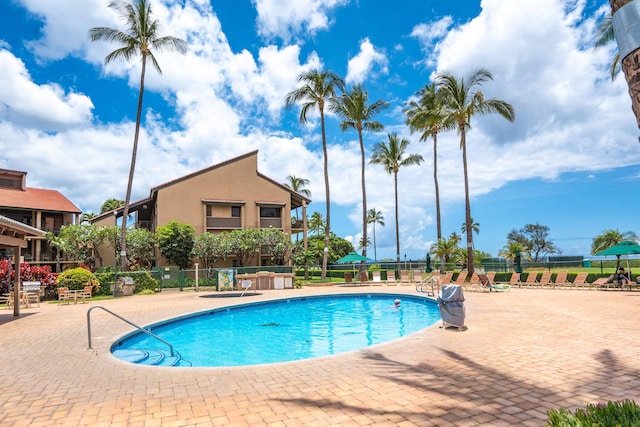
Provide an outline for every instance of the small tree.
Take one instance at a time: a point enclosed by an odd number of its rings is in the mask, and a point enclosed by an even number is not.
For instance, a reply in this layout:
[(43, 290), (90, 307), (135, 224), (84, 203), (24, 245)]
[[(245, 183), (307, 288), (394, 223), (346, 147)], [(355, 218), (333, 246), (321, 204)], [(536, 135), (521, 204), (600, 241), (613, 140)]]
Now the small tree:
[(285, 265), (291, 257), (292, 245), (291, 239), (279, 229), (271, 228), (271, 227), (262, 231), (262, 240), (263, 250), (269, 250), (271, 261), (274, 265)]
[(263, 240), (261, 230), (255, 229), (249, 229), (245, 230), (233, 230), (228, 233), (224, 233), (228, 243), (228, 251), (236, 256), (241, 266), (249, 265), (261, 248)]
[(158, 244), (160, 252), (167, 262), (174, 264), (183, 269), (185, 269), (191, 266), (191, 256), (194, 244), (194, 240), (195, 230), (193, 226), (185, 223), (180, 223), (174, 220), (163, 226), (157, 227), (157, 232)]
[(224, 238), (224, 234), (215, 234), (208, 232), (197, 235), (194, 241), (194, 246), (192, 252), (192, 256), (198, 258), (203, 269), (208, 269), (215, 265), (216, 261), (226, 255), (226, 239)]
[(537, 224), (527, 224), (519, 230), (514, 229), (508, 233), (507, 238), (508, 243), (514, 242), (519, 243), (523, 246), (528, 254), (528, 257), (534, 261), (538, 262), (544, 259), (547, 255), (559, 252), (552, 241), (548, 237), (550, 227)]
[(151, 268), (155, 257), (155, 247), (157, 240), (157, 236), (150, 231), (144, 228), (133, 228), (126, 234), (128, 251), (128, 255), (134, 262), (134, 264), (138, 265), (147, 270)]

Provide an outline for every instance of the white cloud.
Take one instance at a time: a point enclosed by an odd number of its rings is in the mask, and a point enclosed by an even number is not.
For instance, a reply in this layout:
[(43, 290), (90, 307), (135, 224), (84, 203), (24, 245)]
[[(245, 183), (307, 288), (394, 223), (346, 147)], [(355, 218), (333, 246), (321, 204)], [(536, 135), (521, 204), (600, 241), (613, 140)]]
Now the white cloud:
[(257, 22), (258, 32), (261, 36), (270, 39), (277, 36), (286, 42), (305, 33), (305, 37), (326, 29), (331, 25), (327, 14), (333, 9), (348, 3), (348, 0), (252, 0), (256, 7), (258, 14)]
[(562, 172), (598, 168), (611, 168), (610, 164), (600, 161), (612, 155), (613, 141), (623, 164), (636, 164), (640, 157), (635, 145), (633, 117), (628, 113), (629, 105), (619, 101), (626, 90), (622, 81), (612, 84), (606, 77), (606, 55), (584, 46), (584, 27), (593, 28), (593, 19), (581, 20), (583, 1), (568, 6), (559, 0), (520, 1), (516, 3), (496, 0), (482, 0), (482, 14), (452, 31), (439, 43), (438, 73), (454, 71), (457, 76), (467, 76), (476, 67), (487, 67), (494, 75), (495, 80), (482, 87), (486, 95), (506, 100), (514, 105), (517, 120), (512, 125), (497, 116), (472, 118), (473, 131), (469, 136), (470, 160), (480, 169), (483, 160), (491, 164), (490, 170), (485, 170), (486, 184), (474, 177), (475, 191), (484, 192), (510, 181), (535, 177), (553, 178)]
[(421, 23), (415, 26), (414, 27), (410, 35), (413, 37), (417, 38), (425, 50), (446, 35), (454, 21), (451, 16), (446, 16), (434, 22), (426, 23)]
[(348, 61), (348, 70), (345, 79), (346, 83), (351, 83), (358, 84), (363, 82), (367, 77), (371, 78), (371, 74), (376, 70), (378, 74), (388, 74), (388, 61), (385, 54), (375, 49), (375, 48), (368, 38), (366, 38), (361, 42), (359, 53)]
[(87, 123), (90, 121), (93, 104), (87, 96), (71, 92), (65, 93), (64, 89), (55, 83), (48, 83), (40, 85), (34, 83), (23, 62), (8, 51), (0, 48), (0, 78), (3, 88), (0, 92), (0, 119), (7, 120), (27, 126), (45, 130), (55, 130)]

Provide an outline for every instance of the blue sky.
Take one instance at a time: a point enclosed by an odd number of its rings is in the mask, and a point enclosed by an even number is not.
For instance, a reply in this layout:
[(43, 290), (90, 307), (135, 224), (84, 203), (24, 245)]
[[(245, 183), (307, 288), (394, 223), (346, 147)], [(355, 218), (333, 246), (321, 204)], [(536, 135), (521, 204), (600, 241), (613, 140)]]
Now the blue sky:
[[(190, 50), (185, 56), (157, 53), (163, 76), (148, 68), (143, 127), (132, 200), (146, 197), (152, 186), (259, 148), (259, 171), (279, 181), (291, 174), (309, 179), (313, 202), (309, 210), (325, 213), (319, 121), (314, 115), (306, 127), (298, 124), (298, 109), (284, 109), (284, 97), (296, 87), (298, 74), (313, 68), (328, 69), (344, 77), (349, 85), (362, 83), (372, 100), (385, 99), (391, 106), (377, 118), (386, 128), (379, 134), (364, 134), (367, 154), (391, 132), (412, 140), (409, 152), (422, 154), (426, 163), (399, 171), (401, 254), (413, 259), (422, 258), (436, 237), (431, 141), (425, 144), (407, 130), (401, 109), (411, 96), (439, 73), (450, 72), (463, 77), (479, 66), (488, 68), (495, 77), (482, 91), (512, 103), (517, 114), (514, 124), (491, 116), (474, 118), (467, 138), (472, 217), (481, 224), (474, 246), (496, 256), (510, 230), (535, 222), (550, 227), (550, 237), (564, 255), (588, 255), (593, 237), (607, 229), (638, 232), (640, 145), (624, 77), (611, 82), (606, 71), (613, 49), (592, 50), (596, 23), (608, 7), (608, 1), (564, 0), (474, 1), (352, 0), (150, 0), (162, 33), (186, 39)], [(0, 167), (28, 171), (28, 186), (59, 189), (84, 211), (96, 213), (107, 198), (124, 198), (132, 143), (140, 62), (103, 64), (104, 57), (117, 46), (89, 42), (88, 31), (93, 26), (121, 27), (118, 18), (107, 6), (108, 0), (11, 0), (0, 4)], [(361, 231), (360, 154), (355, 131), (341, 132), (335, 117), (327, 117), (333, 232), (357, 242)], [(439, 135), (439, 173), (444, 235), (459, 231), (464, 219), (464, 192), (459, 138), (454, 131)], [(383, 211), (387, 226), (376, 228), (378, 258), (395, 256), (393, 181), (379, 166), (367, 166), (368, 207)]]

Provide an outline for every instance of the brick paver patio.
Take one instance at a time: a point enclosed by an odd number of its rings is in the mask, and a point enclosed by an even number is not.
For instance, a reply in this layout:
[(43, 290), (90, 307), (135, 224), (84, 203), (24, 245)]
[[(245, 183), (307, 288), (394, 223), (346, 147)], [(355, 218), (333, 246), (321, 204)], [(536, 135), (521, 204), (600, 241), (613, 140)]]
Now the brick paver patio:
[[(640, 323), (640, 292), (515, 289), (507, 293), (466, 293), (467, 332), (456, 332), (435, 326), (402, 339), (350, 353), (311, 360), (260, 366), (221, 368), (169, 368), (137, 366), (112, 358), (108, 346), (132, 327), (100, 310), (92, 311), (93, 350), (87, 349), (86, 309), (100, 304), (141, 325), (182, 314), (241, 302), (236, 298), (206, 299), (193, 292), (173, 292), (65, 306), (44, 303), (38, 308), (23, 309), (23, 317), (13, 320), (10, 310), (0, 310), (0, 354), (4, 365), (0, 379), (0, 426), (85, 426), (413, 426), (544, 426), (547, 410), (561, 406), (575, 408), (590, 403), (630, 398), (640, 402), (638, 327)], [(249, 301), (333, 292), (375, 292), (416, 293), (412, 287), (402, 286), (311, 288), (263, 292)]]

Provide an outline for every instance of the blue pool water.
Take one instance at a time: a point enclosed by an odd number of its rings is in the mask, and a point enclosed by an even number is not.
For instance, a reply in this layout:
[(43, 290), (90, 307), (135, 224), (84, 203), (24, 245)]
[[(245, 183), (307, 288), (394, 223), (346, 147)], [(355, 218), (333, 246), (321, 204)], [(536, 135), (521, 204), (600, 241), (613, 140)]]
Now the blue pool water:
[[(175, 357), (170, 357), (168, 346), (145, 334), (137, 332), (124, 337), (112, 346), (112, 351), (115, 356), (134, 363), (176, 366), (234, 366), (272, 363), (305, 359), (342, 353), (381, 343), (416, 332), (437, 322), (440, 318), (438, 307), (433, 301), (423, 297), (391, 294), (341, 295), (292, 298), (267, 302), (245, 304), (202, 312), (153, 325), (148, 330), (172, 344), (176, 352)], [(402, 299), (399, 309), (393, 306), (395, 298)]]

